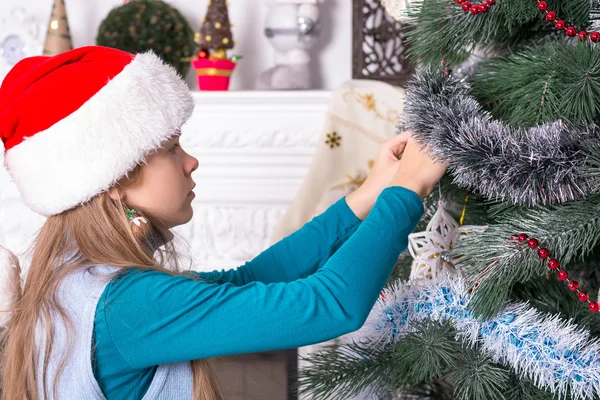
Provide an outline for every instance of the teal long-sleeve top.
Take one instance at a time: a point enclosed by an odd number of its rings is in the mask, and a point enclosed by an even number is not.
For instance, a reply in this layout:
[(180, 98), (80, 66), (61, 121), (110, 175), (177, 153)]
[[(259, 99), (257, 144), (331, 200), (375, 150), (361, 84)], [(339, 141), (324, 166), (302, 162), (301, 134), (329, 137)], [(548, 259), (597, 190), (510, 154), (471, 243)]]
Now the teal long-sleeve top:
[(98, 303), (94, 324), (94, 373), (107, 399), (141, 399), (150, 385), (158, 365), (202, 358), (293, 348), (325, 341), (359, 329), (363, 324), (389, 277), (400, 253), (406, 248), (408, 235), (415, 227), (423, 213), (422, 201), (413, 191), (400, 187), (390, 187), (383, 191), (366, 219), (361, 222), (353, 213), (343, 198), (289, 236), (237, 269), (196, 273), (200, 280), (157, 272), (134, 269), (113, 279), (106, 287)]

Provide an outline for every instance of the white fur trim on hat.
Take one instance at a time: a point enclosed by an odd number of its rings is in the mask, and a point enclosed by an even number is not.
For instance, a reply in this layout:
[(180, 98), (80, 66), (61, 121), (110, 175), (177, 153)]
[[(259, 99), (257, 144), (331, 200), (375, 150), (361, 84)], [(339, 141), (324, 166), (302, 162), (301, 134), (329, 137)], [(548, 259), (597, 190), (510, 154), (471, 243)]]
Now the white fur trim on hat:
[(145, 159), (150, 152), (157, 149), (185, 123), (192, 113), (194, 106), (193, 99), (186, 84), (173, 69), (152, 53), (138, 54), (123, 70), (78, 109), (46, 130), (38, 133), (6, 152), (5, 163), (28, 206), (36, 212), (45, 216), (55, 215), (85, 202), (102, 192), (107, 190)]

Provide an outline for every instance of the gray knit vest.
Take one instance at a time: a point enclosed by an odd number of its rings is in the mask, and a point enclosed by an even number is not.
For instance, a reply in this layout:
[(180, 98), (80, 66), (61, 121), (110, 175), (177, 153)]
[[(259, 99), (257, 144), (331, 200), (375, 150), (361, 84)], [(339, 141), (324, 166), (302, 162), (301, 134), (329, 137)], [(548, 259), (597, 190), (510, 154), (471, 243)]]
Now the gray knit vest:
[[(60, 284), (57, 294), (59, 302), (68, 314), (73, 324), (73, 338), (67, 338), (65, 327), (58, 316), (54, 315), (55, 328), (52, 353), (49, 359), (47, 377), (48, 398), (59, 400), (106, 400), (94, 376), (92, 366), (92, 357), (93, 335), (95, 314), (98, 301), (116, 268), (103, 266), (97, 266), (87, 271), (82, 269), (68, 275)], [(155, 375), (143, 400), (168, 400), (191, 399), (193, 376), (190, 362), (182, 362), (158, 366)], [(59, 365), (71, 343), (69, 355), (62, 373), (57, 381), (57, 398), (52, 395), (52, 387)], [(36, 344), (38, 349), (44, 349), (45, 337), (42, 333), (40, 324), (36, 332)], [(41, 356), (38, 362), (38, 388), (41, 400), (43, 397), (43, 386), (41, 372)]]

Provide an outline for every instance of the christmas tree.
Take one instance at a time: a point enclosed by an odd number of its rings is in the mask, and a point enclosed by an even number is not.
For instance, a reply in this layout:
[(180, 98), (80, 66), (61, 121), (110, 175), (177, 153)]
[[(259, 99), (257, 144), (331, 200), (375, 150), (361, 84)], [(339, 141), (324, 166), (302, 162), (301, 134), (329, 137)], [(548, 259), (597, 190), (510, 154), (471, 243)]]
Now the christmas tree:
[[(311, 365), (300, 372), (299, 389), (310, 399), (346, 399), (365, 392), (387, 399), (600, 399), (600, 319), (598, 300), (600, 280), (600, 82), (600, 2), (584, 0), (487, 0), (481, 4), (463, 0), (414, 0), (405, 16), (411, 28), (406, 34), (410, 55), (418, 68), (406, 91), (405, 113), (398, 129), (407, 129), (440, 160), (450, 161), (449, 173), (429, 199), (425, 199), (426, 212), (387, 286), (362, 328), (335, 345), (307, 358)], [(389, 10), (398, 10), (393, 0), (384, 1)]]
[(203, 19), (199, 37), (199, 48), (213, 51), (213, 57), (222, 59), (226, 58), (226, 50), (234, 47), (233, 39), (228, 14), (228, 6), (226, 0), (210, 0), (205, 18)]

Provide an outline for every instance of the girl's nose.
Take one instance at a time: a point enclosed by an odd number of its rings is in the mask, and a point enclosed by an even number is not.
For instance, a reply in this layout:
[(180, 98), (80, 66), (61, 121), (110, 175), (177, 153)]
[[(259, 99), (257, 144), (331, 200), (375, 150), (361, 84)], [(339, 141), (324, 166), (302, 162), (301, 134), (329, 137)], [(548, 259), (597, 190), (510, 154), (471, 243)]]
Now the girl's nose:
[(197, 170), (199, 166), (199, 162), (198, 159), (192, 156), (190, 156), (191, 160), (191, 169), (190, 174), (196, 170)]

